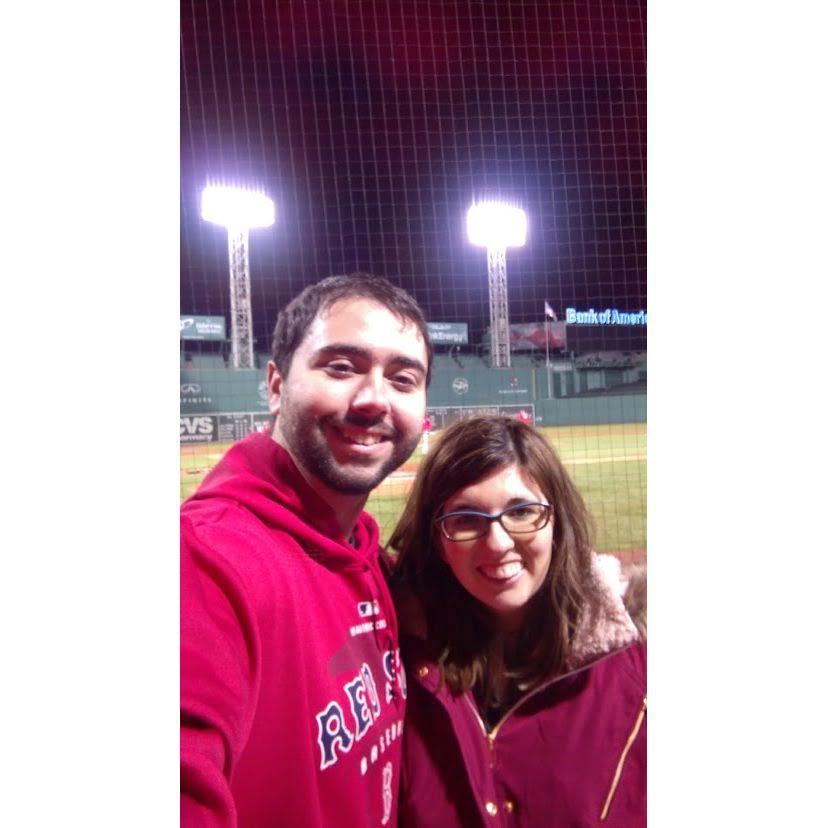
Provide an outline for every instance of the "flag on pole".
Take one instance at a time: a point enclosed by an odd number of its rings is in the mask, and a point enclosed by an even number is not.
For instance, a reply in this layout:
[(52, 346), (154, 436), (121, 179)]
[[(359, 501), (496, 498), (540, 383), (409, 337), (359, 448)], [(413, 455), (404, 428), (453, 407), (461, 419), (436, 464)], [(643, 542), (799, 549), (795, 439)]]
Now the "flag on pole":
[(545, 299), (545, 312), (546, 316), (550, 318), (554, 321), (557, 321), (557, 317), (554, 311), (547, 301)]

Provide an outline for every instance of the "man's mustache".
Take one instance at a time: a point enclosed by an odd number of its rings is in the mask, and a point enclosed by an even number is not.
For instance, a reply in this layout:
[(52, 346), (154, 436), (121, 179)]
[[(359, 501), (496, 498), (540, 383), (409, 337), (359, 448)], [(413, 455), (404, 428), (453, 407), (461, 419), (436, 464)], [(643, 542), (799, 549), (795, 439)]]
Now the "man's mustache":
[(357, 414), (350, 414), (343, 417), (332, 415), (323, 419), (323, 424), (331, 424), (335, 426), (352, 426), (362, 428), (370, 429), (373, 434), (393, 440), (399, 437), (399, 430), (385, 422), (383, 414), (378, 417), (368, 417)]

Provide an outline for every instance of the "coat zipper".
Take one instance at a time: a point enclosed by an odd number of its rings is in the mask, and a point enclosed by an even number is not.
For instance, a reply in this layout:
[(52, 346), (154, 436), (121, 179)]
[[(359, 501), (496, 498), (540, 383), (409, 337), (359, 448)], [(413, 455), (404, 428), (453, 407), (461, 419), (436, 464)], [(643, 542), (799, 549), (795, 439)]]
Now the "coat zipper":
[(632, 731), (629, 736), (619, 759), (607, 798), (604, 804), (600, 817), (600, 821), (605, 821), (621, 775), (626, 758), (640, 730), (647, 707), (646, 695), (643, 700), (641, 709), (638, 715)]
[[(471, 690), (467, 691), (464, 697), (480, 727), (483, 736), (488, 746), (490, 767), (494, 769), (494, 756), (496, 736), (508, 717), (523, 703), (536, 694), (546, 689), (556, 682), (590, 668), (599, 662), (616, 654), (622, 650), (617, 650), (603, 656), (595, 661), (556, 677), (538, 686), (518, 700), (504, 715), (491, 732), (488, 732), (472, 696)], [(605, 803), (600, 819), (604, 820), (616, 788), (626, 756), (640, 728), (646, 708), (646, 695), (632, 732), (622, 753), (609, 794)]]
[(488, 732), (471, 695), (471, 691), (467, 691), (464, 697), (480, 727), (489, 749), (489, 755), (490, 767), (494, 768), (494, 739), (501, 722), (493, 729), (491, 733)]
[(631, 644), (607, 654), (587, 664), (551, 679), (544, 683), (539, 685), (520, 698), (503, 716), (490, 733), (485, 726), (474, 701), (470, 690), (466, 692), (465, 698), (472, 710), (479, 724), (490, 751), (490, 766), (494, 768), (494, 742), (498, 732), (508, 718), (518, 707), (538, 693), (542, 692), (555, 683), (592, 667), (598, 663), (617, 654), (627, 648)]

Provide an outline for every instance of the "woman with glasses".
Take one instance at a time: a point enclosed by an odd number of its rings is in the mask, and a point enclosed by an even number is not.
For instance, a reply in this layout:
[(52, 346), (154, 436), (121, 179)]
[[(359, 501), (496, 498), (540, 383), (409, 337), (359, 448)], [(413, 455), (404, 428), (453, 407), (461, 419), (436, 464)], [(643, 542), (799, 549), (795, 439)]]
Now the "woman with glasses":
[(397, 602), (408, 681), (408, 711), (405, 719), (399, 824), (418, 826), (518, 825), (522, 826), (645, 825), (646, 723), (645, 648), (610, 581), (606, 579), (591, 546), (591, 522), (579, 494), (557, 456), (539, 432), (518, 420), (499, 417), (465, 419), (448, 426), (421, 465), (403, 514), (389, 544), (398, 556), (392, 579)]

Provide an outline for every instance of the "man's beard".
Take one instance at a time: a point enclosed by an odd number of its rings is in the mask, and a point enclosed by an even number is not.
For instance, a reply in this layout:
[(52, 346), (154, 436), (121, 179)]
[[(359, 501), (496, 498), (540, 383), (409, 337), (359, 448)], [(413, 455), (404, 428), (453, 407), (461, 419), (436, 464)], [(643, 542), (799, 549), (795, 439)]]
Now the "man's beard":
[(348, 495), (366, 495), (379, 485), (388, 475), (408, 459), (416, 448), (421, 435), (417, 432), (407, 439), (397, 430), (385, 425), (384, 432), (394, 449), (388, 459), (377, 468), (361, 468), (354, 462), (344, 466), (336, 461), (324, 435), (325, 426), (330, 423), (368, 428), (378, 426), (383, 419), (367, 418), (351, 415), (340, 419), (331, 414), (318, 420), (308, 417), (298, 417), (287, 413), (292, 409), (290, 405), (283, 407), (278, 417), (279, 431), (293, 457), (309, 472), (334, 491)]

